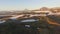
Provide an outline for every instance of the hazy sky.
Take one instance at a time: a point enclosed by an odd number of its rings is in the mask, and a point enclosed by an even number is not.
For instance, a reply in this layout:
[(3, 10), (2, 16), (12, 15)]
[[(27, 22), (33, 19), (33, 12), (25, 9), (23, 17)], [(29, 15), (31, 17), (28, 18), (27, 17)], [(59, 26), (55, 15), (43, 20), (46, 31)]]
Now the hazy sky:
[(42, 7), (60, 7), (60, 0), (0, 0), (0, 10), (21, 10), (26, 8), (29, 9), (36, 9)]

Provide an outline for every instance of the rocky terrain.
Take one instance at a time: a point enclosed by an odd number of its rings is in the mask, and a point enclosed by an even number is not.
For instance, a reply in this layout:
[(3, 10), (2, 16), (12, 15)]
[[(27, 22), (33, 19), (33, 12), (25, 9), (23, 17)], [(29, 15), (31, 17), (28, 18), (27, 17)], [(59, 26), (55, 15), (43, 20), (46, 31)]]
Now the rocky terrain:
[[(4, 21), (7, 18), (6, 22), (3, 23), (0, 23), (0, 30), (1, 31), (0, 34), (60, 34), (60, 16), (59, 15), (35, 16), (34, 17), (29, 17), (29, 15), (26, 15), (22, 17), (19, 17), (17, 19), (9, 19), (8, 17), (2, 16), (1, 18), (3, 18)], [(18, 12), (18, 13), (15, 12), (15, 13), (13, 12), (12, 14), (11, 12), (3, 12), (2, 13), (0, 12), (0, 15), (4, 14), (3, 15), (8, 15), (9, 14), (10, 16), (9, 17), (12, 17), (11, 15), (16, 15), (17, 14), (17, 15), (21, 15), (21, 13)], [(35, 19), (36, 20), (37, 19), (38, 21), (37, 22), (25, 22), (25, 23), (23, 23), (19, 21), (25, 20), (27, 19), (29, 20), (29, 19)], [(40, 9), (45, 11), (45, 10), (49, 10), (47, 8), (43, 7), (44, 9)], [(54, 8), (54, 10), (50, 9), (52, 11), (55, 13), (56, 11), (54, 11), (56, 9)], [(27, 13), (29, 14), (29, 12), (24, 12), (22, 14), (26, 14)], [(24, 18), (24, 17), (27, 16), (28, 18)], [(37, 11), (37, 10), (32, 10), (32, 11)], [(29, 27), (25, 27), (25, 25)], [(31, 12), (31, 13), (34, 13), (34, 12)], [(40, 11), (39, 9), (38, 11)], [(59, 12), (59, 11), (58, 11)], [(10, 14), (9, 13), (10, 13)], [(33, 20), (34, 21), (34, 20)], [(31, 26), (31, 27), (30, 27)]]

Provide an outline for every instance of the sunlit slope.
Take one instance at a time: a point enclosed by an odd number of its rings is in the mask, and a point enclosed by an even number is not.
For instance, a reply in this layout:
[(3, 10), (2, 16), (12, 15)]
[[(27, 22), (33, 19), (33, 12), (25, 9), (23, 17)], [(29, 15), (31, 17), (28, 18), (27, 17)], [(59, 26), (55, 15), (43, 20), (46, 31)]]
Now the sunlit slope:
[[(59, 16), (55, 16), (55, 15), (49, 15), (49, 16), (41, 16), (41, 17), (39, 17), (40, 18), (40, 20), (47, 22), (48, 24), (57, 25), (60, 26), (60, 17)], [(3, 18), (3, 19), (9, 19), (9, 18)], [(21, 18), (21, 16), (19, 16)], [(38, 16), (37, 17), (38, 18)], [(17, 17), (18, 17), (18, 16)], [(18, 19), (19, 19), (19, 18)]]
[(46, 19), (46, 21), (50, 24), (58, 26), (60, 26), (60, 18), (59, 18), (56, 16), (47, 16)]

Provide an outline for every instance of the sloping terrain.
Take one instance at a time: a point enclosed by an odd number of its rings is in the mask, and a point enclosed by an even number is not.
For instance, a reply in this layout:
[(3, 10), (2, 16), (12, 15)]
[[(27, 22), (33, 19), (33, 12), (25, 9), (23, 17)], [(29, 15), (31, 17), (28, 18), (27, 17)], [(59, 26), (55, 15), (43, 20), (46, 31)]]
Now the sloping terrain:
[[(27, 23), (21, 24), (20, 23), (21, 19), (16, 19), (18, 20), (13, 19), (15, 20), (10, 20), (8, 19), (4, 24), (0, 24), (0, 30), (2, 34), (12, 34), (12, 33), (15, 34), (20, 34), (18, 33), (23, 34), (27, 34), (25, 33), (29, 34), (27, 33), (33, 34), (31, 33), (36, 34), (53, 34), (57, 33), (60, 34), (60, 28), (59, 30), (60, 26), (60, 23), (59, 25), (60, 21), (59, 17), (55, 16), (46, 16), (42, 17), (43, 16), (39, 17), (40, 18), (36, 17), (40, 20), (39, 21), (38, 23), (32, 23), (26, 22), (29, 23), (28, 26), (30, 23), (31, 27), (32, 28), (26, 28), (23, 26)], [(22, 19), (24, 20), (23, 17)], [(35, 17), (34, 18), (35, 20)], [(28, 18), (27, 17), (27, 19), (28, 19)], [(36, 30), (37, 29), (39, 30)], [(5, 33), (3, 33), (3, 32), (4, 32)]]

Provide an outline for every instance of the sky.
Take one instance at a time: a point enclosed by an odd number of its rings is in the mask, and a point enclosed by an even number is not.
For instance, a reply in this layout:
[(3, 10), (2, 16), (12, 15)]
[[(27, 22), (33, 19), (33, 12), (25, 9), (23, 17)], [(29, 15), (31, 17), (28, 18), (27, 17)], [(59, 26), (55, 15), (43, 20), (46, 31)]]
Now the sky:
[(60, 7), (60, 0), (0, 0), (0, 10), (24, 10), (25, 8), (28, 9), (37, 9), (43, 7)]

